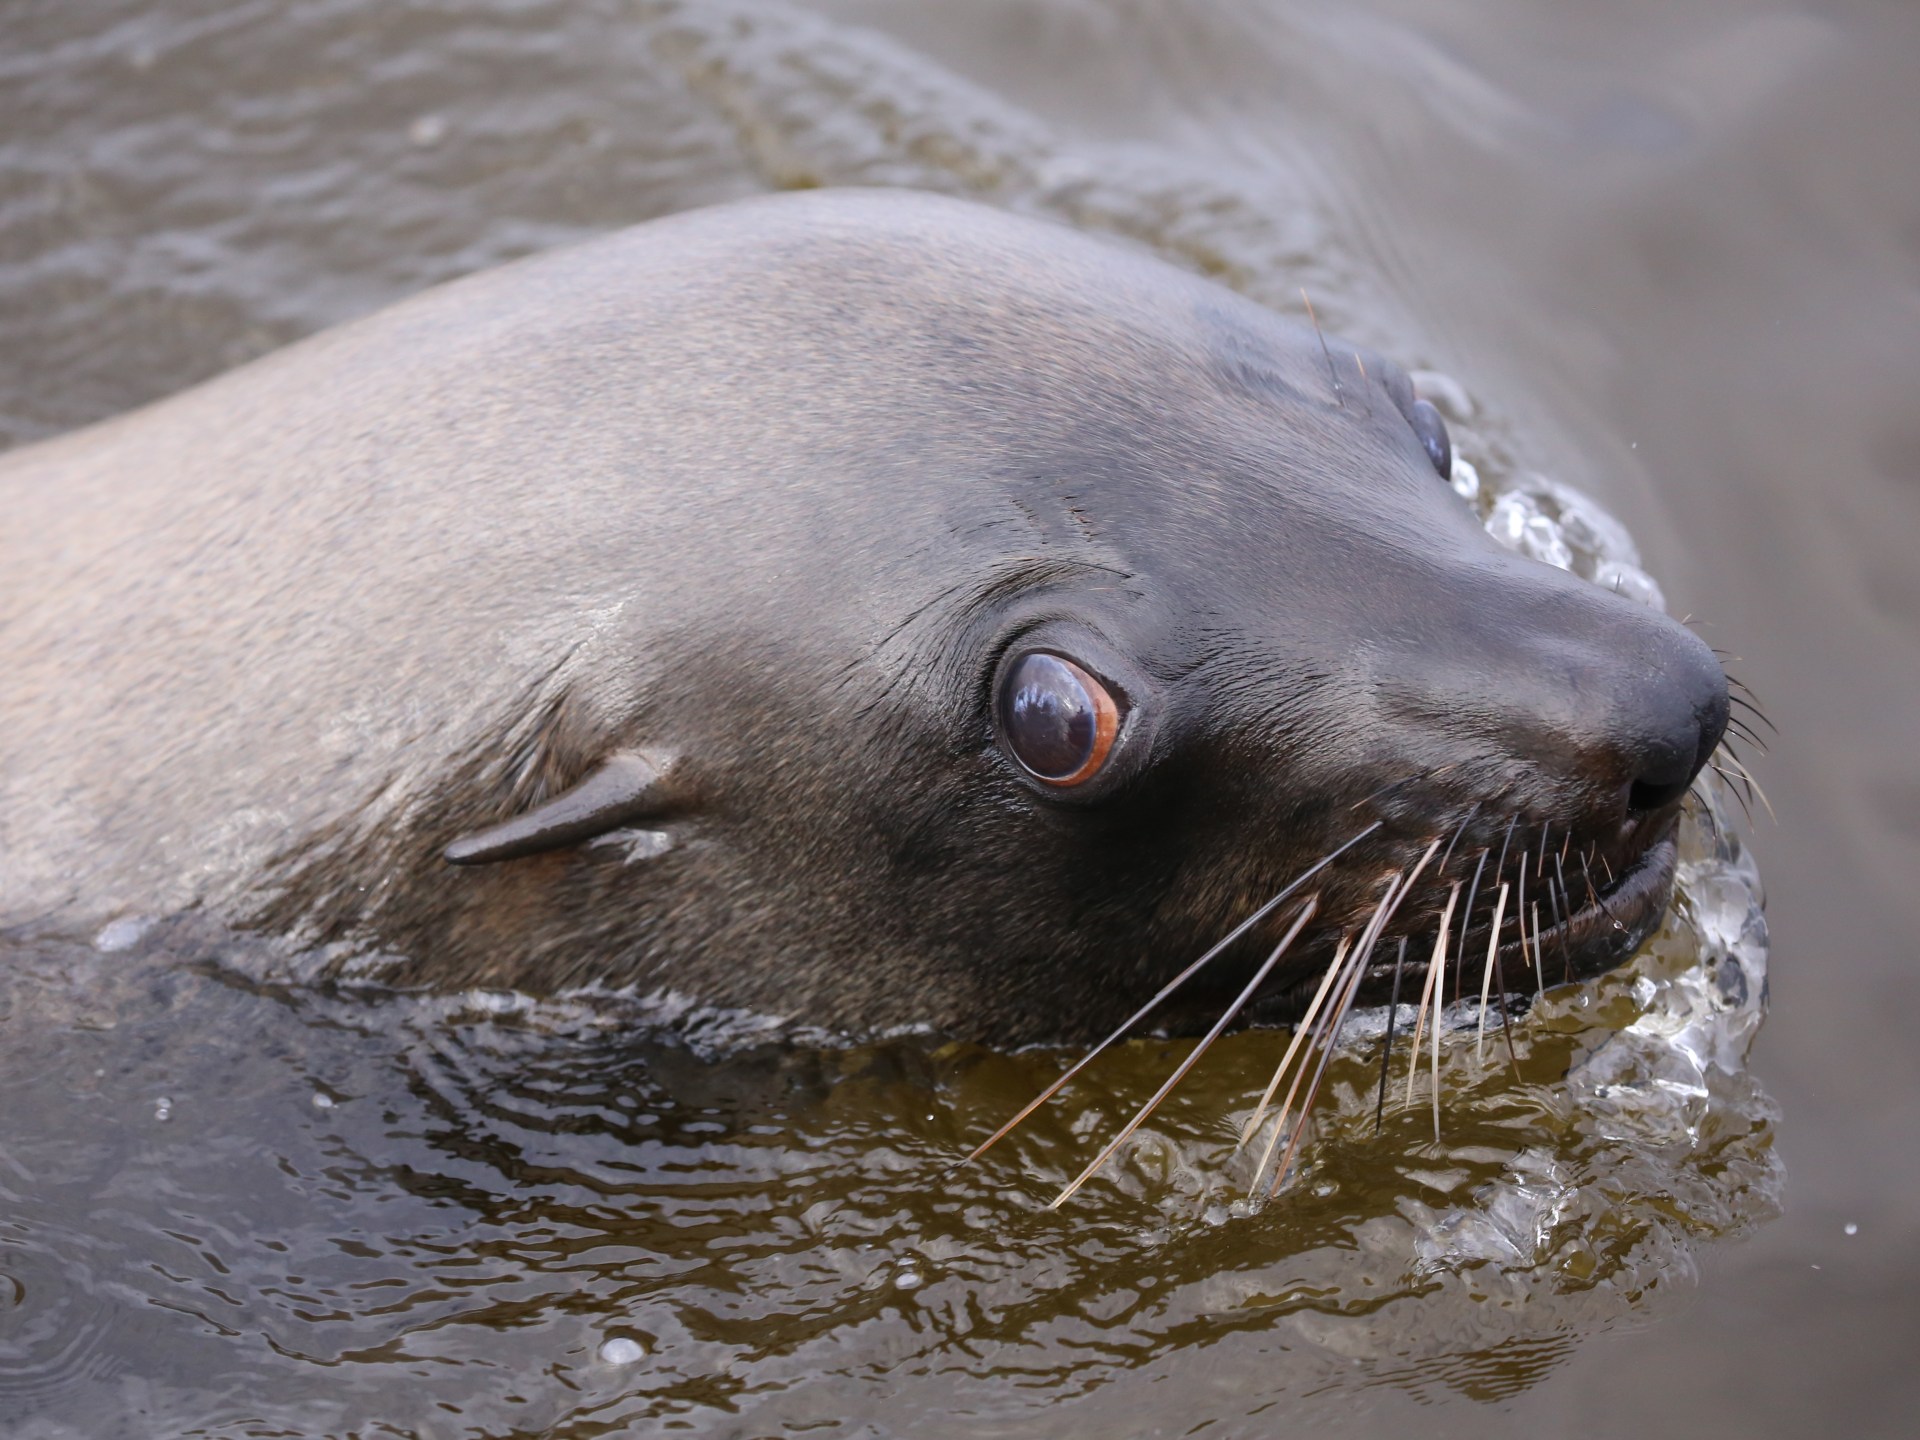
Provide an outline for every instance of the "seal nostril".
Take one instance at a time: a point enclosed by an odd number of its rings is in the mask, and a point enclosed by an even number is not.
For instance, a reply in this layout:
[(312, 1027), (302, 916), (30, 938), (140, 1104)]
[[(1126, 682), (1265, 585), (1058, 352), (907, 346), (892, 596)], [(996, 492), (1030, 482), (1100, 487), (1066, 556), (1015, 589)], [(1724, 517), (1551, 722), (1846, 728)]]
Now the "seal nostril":
[(1724, 698), (1695, 712), (1687, 732), (1648, 745), (1641, 758), (1640, 773), (1629, 786), (1627, 802), (1629, 810), (1637, 814), (1655, 811), (1679, 801), (1711, 758), (1725, 730), (1727, 706)]
[(1630, 811), (1637, 813), (1648, 813), (1662, 808), (1680, 799), (1686, 792), (1696, 771), (1689, 774), (1685, 780), (1661, 783), (1637, 779), (1629, 788), (1627, 805)]

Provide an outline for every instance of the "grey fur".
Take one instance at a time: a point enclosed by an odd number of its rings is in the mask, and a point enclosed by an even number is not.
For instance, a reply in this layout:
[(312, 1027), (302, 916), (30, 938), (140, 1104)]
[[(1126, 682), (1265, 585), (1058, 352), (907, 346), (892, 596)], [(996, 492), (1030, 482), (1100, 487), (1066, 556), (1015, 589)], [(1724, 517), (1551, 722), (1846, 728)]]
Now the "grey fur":
[[(853, 191), (766, 199), (673, 218), (445, 286), (138, 412), (0, 459), (0, 922), (65, 927), (188, 909), (292, 938), (304, 969), (381, 964), (395, 980), (442, 985), (628, 983), (860, 1029), (921, 1022), (1007, 1040), (1096, 1033), (1360, 823), (1351, 807), (1392, 780), (1387, 829), (1331, 881), (1298, 973), (1317, 974), (1336, 934), (1438, 829), (1498, 793), (1462, 853), (1516, 812), (1583, 836), (1606, 830), (1646, 746), (1710, 700), (1718, 666), (1687, 631), (1563, 574), (1500, 552), (1443, 482), (1404, 415), (1412, 395), (1396, 366), (1335, 344), (1340, 395), (1314, 336), (1204, 280), (1049, 225), (935, 197)], [(1076, 796), (1043, 795), (997, 749), (987, 691), (1013, 636), (1064, 647), (1131, 697), (1111, 780)], [(677, 752), (676, 802), (650, 859), (595, 844), (464, 869), (443, 863), (449, 841), (537, 808), (621, 749)]]

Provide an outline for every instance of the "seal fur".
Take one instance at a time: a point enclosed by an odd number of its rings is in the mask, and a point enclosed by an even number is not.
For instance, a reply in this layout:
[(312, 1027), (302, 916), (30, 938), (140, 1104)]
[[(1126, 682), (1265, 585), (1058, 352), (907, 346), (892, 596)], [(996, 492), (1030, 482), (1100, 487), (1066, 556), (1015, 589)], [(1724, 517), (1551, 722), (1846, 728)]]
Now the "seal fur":
[[(0, 652), (9, 682), (0, 703), (0, 918), (58, 928), (181, 910), (288, 937), (293, 968), (436, 986), (638, 985), (860, 1032), (916, 1023), (1006, 1041), (1094, 1036), (1367, 819), (1382, 826), (1321, 879), (1315, 925), (1269, 989), (1279, 1013), (1436, 835), (1463, 861), (1511, 832), (1597, 859), (1648, 893), (1567, 917), (1567, 972), (1612, 960), (1665, 901), (1674, 808), (1725, 726), (1726, 680), (1704, 645), (1664, 618), (1497, 547), (1438, 477), (1403, 374), (1183, 272), (1049, 225), (935, 197), (853, 192), (768, 198), (672, 218), (446, 286), (132, 414), (0, 461)], [(1118, 685), (1131, 702), (1113, 764), (1084, 792), (1050, 794), (1010, 762), (992, 717), (996, 667), (1019, 645), (1056, 648)], [(445, 852), (567, 796), (580, 814), (491, 864), (448, 866)], [(1458, 861), (1394, 911), (1403, 930), (1432, 927)], [(599, 810), (578, 795), (617, 756), (653, 757), (607, 783)], [(1523, 947), (1506, 946), (1502, 977), (1531, 989)]]

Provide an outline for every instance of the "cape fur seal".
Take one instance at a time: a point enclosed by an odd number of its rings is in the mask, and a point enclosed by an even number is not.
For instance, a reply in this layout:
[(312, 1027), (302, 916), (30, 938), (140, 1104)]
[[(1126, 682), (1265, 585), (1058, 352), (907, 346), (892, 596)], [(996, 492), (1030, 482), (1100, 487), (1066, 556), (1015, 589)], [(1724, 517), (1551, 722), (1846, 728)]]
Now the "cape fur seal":
[(1, 462), (0, 923), (65, 928), (184, 911), (285, 937), (304, 974), (360, 970), (406, 985), (655, 988), (859, 1032), (916, 1023), (1008, 1043), (1102, 1034), (1230, 932), (1237, 938), (1180, 996), (1210, 1015), (1261, 966), (1256, 1005), (1296, 1010), (1345, 936), (1353, 995), (1383, 994), (1396, 941), (1414, 975), (1441, 929), (1497, 953), (1500, 983), (1519, 988), (1612, 963), (1659, 918), (1671, 881), (1676, 808), (1727, 724), (1727, 680), (1708, 648), (1670, 620), (1496, 546), (1446, 483), (1446, 428), (1391, 362), (1320, 338), (1203, 279), (1048, 224), (929, 195), (832, 192), (762, 199), (675, 217), (444, 286), (125, 417), (19, 451)]

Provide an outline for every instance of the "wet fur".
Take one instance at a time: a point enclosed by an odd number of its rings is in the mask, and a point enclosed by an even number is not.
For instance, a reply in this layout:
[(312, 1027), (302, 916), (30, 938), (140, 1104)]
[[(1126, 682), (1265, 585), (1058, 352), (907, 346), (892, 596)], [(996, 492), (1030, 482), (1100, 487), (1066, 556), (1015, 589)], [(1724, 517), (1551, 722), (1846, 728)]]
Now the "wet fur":
[[(1483, 808), (1400, 913), (1428, 932), (1463, 858), (1497, 843), (1510, 817), (1578, 836), (1631, 778), (1617, 736), (1663, 699), (1647, 676), (1699, 663), (1700, 642), (1664, 618), (1497, 548), (1441, 480), (1403, 417), (1405, 375), (1191, 276), (1054, 227), (935, 197), (849, 193), (775, 198), (671, 219), (444, 287), (132, 415), (0, 460), (0, 661), (0, 923), (68, 928), (184, 908), (289, 937), (299, 972), (357, 971), (420, 986), (636, 985), (858, 1031), (922, 1024), (1003, 1042), (1098, 1037), (1196, 953), (1373, 817), (1385, 824), (1318, 887), (1319, 915), (1271, 989), (1284, 1013), (1429, 842)], [(1058, 637), (1137, 694), (1125, 774), (1082, 802), (1037, 793), (995, 745), (987, 689), (996, 658), (1017, 634)], [(447, 841), (541, 803), (619, 747), (667, 747), (685, 757), (684, 799), (656, 820), (674, 848), (634, 860), (621, 837), (470, 871), (442, 862)], [(1229, 993), (1267, 951), (1263, 931), (1208, 980)], [(1595, 853), (1634, 854), (1631, 826)]]

